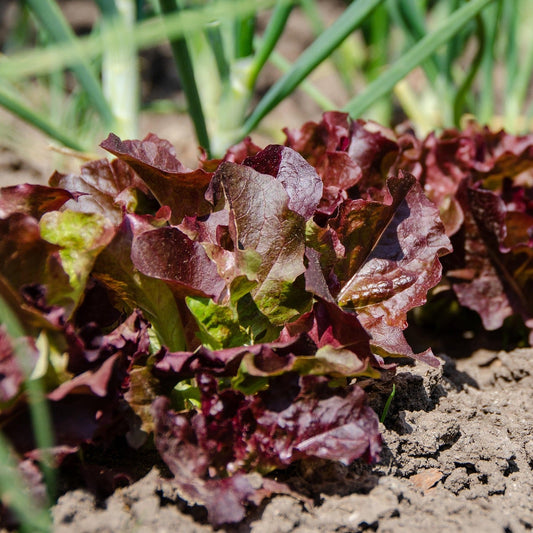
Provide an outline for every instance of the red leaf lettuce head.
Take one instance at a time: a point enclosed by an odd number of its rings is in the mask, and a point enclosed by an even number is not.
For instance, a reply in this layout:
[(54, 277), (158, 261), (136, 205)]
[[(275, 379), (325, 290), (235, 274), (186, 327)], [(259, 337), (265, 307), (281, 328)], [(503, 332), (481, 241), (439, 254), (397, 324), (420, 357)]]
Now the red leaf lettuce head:
[[(330, 112), (318, 123), (307, 123), (298, 131), (287, 131), (286, 146), (271, 145), (262, 150), (248, 139), (230, 149), (222, 160), (203, 160), (195, 171), (182, 166), (170, 144), (150, 133), (143, 141), (122, 141), (112, 133), (101, 145), (118, 159), (84, 164), (80, 174), (53, 174), (49, 189), (30, 186), (0, 190), (0, 293), (31, 335), (42, 334), (39, 343), (27, 342), (41, 366), (53, 424), (56, 456), (90, 445), (100, 449), (118, 436), (138, 448), (153, 431), (156, 448), (173, 473), (183, 495), (206, 506), (213, 525), (241, 521), (247, 505), (286, 487), (260, 475), (312, 457), (349, 463), (358, 458), (377, 461), (381, 447), (377, 418), (354, 379), (394, 372), (383, 357), (407, 356), (437, 365), (431, 350), (414, 355), (403, 335), (409, 310), (425, 303), (426, 295), (441, 279), (440, 256), (452, 250), (444, 229), (455, 236), (468, 229), (468, 239), (484, 244), (490, 261), (496, 251), (515, 261), (508, 268), (518, 273), (520, 255), (531, 241), (531, 233), (520, 226), (532, 215), (527, 185), (487, 179), (489, 166), (509, 169), (512, 157), (529, 153), (527, 147), (497, 149), (506, 139), (481, 135), (471, 139), (429, 139), (425, 145), (408, 132), (397, 133), (370, 122), (351, 121), (346, 114)], [(13, 340), (0, 328), (0, 425), (19, 453), (34, 457), (36, 444), (28, 437), (29, 411), (22, 391), (24, 377), (13, 355)], [(424, 192), (440, 203), (451, 197), (462, 211), (471, 210), (467, 222), (444, 227), (438, 215), (447, 209), (431, 203)], [(450, 164), (459, 151), (464, 157), (457, 165), (461, 172), (438, 190), (437, 165)], [(469, 166), (465, 161), (485, 141), (488, 156)], [(466, 269), (474, 263), (463, 253)]]

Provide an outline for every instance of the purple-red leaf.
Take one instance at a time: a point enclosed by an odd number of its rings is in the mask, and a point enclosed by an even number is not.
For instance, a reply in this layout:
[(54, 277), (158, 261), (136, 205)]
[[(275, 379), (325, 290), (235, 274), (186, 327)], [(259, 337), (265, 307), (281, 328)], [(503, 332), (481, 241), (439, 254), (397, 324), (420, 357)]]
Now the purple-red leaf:
[(65, 205), (68, 209), (85, 213), (99, 213), (114, 223), (118, 225), (122, 219), (122, 205), (120, 198), (129, 190), (138, 190), (145, 194), (149, 192), (146, 186), (126, 164), (119, 160), (110, 162), (106, 159), (89, 162), (81, 167), (81, 174), (62, 174), (55, 172), (50, 179), (50, 184), (56, 187), (60, 187), (78, 196)]
[[(163, 458), (175, 476), (175, 482), (189, 497), (207, 506), (210, 521), (215, 524), (240, 521), (244, 516), (244, 504), (251, 501), (257, 502), (256, 493), (246, 474), (251, 470), (268, 471), (274, 468), (285, 467), (299, 459), (314, 457), (337, 460), (347, 464), (362, 456), (372, 461), (377, 460), (381, 445), (376, 414), (367, 406), (364, 392), (356, 386), (332, 390), (323, 378), (303, 378), (299, 380), (289, 375), (274, 379), (269, 390), (254, 396), (246, 396), (231, 390), (218, 391), (215, 379), (204, 373), (198, 378), (203, 400), (201, 411), (189, 417), (171, 411), (167, 400), (160, 398), (154, 402), (153, 411), (156, 420), (155, 443)], [(222, 496), (226, 505), (221, 508), (219, 500)]]
[(352, 132), (347, 113), (327, 112), (320, 123), (308, 122), (299, 130), (284, 130), (287, 137), (286, 145), (300, 153), (316, 170), (323, 182), (323, 195), (319, 210), (330, 215), (340, 202), (342, 192), (357, 184), (362, 176), (361, 168), (350, 156), (347, 152)]
[[(372, 325), (383, 321), (383, 327), (405, 329), (408, 310), (425, 303), (427, 292), (440, 281), (442, 268), (438, 257), (452, 250), (435, 207), (424, 195), (421, 189), (412, 176), (400, 174), (398, 178), (389, 178), (387, 182), (390, 199), (388, 203), (360, 200), (345, 203), (339, 215), (332, 224), (346, 250), (346, 257), (335, 269), (341, 284), (341, 289), (337, 297), (339, 303), (356, 309), (361, 323), (372, 334)], [(397, 355), (405, 355), (405, 350), (399, 350)], [(379, 347), (379, 342), (375, 338), (372, 343)]]
[(183, 166), (176, 157), (174, 149), (168, 141), (161, 140), (155, 134), (150, 134), (142, 141), (121, 141), (115, 134), (110, 134), (106, 140), (102, 142), (100, 146), (119, 158), (133, 168), (144, 182), (161, 205), (167, 205), (171, 208), (172, 214), (171, 222), (178, 224), (185, 216), (206, 215), (210, 210), (210, 206), (204, 196), (212, 174), (201, 169), (190, 170)]
[(463, 211), (456, 197), (456, 193), (462, 181), (469, 177), (469, 162), (475, 154), (475, 148), (470, 139), (457, 136), (453, 130), (446, 130), (438, 139), (433, 132), (425, 139), (421, 159), (422, 170), (418, 176), (426, 194), (435, 204), (439, 209), (448, 236), (454, 235), (462, 225), (464, 218)]
[(434, 367), (440, 366), (440, 361), (433, 353), (431, 347), (420, 353), (414, 353), (403, 333), (403, 329), (399, 327), (389, 325), (381, 316), (375, 317), (368, 314), (359, 314), (360, 322), (372, 336), (370, 343), (375, 357), (406, 357), (415, 359)]
[(349, 146), (347, 150), (351, 159), (356, 162), (363, 172), (363, 181), (366, 188), (377, 186), (379, 187), (387, 176), (390, 168), (395, 161), (398, 155), (399, 147), (392, 131), (375, 123), (358, 120), (353, 123), (353, 129)]
[(175, 293), (183, 297), (184, 295), (206, 296), (218, 299), (225, 286), (224, 282), (218, 274), (216, 265), (207, 255), (201, 244), (194, 242), (176, 227), (164, 227), (144, 232), (133, 239), (131, 256), (134, 267), (146, 276), (163, 280), (168, 283)]
[(254, 495), (254, 489), (244, 474), (239, 474), (222, 479), (207, 479), (207, 473), (210, 463), (209, 450), (205, 449), (199, 442), (199, 437), (196, 432), (195, 420), (191, 423), (186, 416), (175, 413), (169, 409), (169, 403), (167, 399), (160, 397), (153, 403), (152, 413), (156, 423), (155, 432), (155, 442), (161, 456), (175, 476), (175, 481), (191, 502), (196, 502), (206, 506), (211, 523), (217, 526), (227, 523), (235, 523), (240, 521), (244, 518), (246, 501)]
[(276, 177), (283, 186), (289, 197), (288, 207), (308, 220), (314, 213), (322, 196), (323, 184), (315, 169), (305, 161), (303, 157), (292, 149), (277, 145), (269, 145), (255, 156), (247, 158), (243, 164), (252, 168), (258, 172)]
[(20, 213), (16, 213), (0, 221), (0, 274), (11, 287), (15, 293), (19, 293), (26, 286), (39, 284), (46, 287), (48, 302), (63, 305), (71, 302), (69, 295), (72, 289), (69, 282), (69, 278), (62, 266), (59, 252), (60, 247), (44, 240), (41, 236), (38, 221), (33, 217)]
[(38, 219), (46, 212), (57, 210), (69, 200), (76, 199), (81, 195), (59, 188), (53, 188), (40, 185), (22, 184), (0, 189), (0, 218), (5, 218), (15, 213), (20, 213), (28, 215)]
[(61, 385), (47, 396), (51, 400), (61, 400), (69, 394), (93, 394), (100, 397), (105, 397), (108, 392), (108, 386), (114, 371), (114, 365), (118, 355), (117, 353), (104, 361), (100, 367), (95, 371), (88, 371), (75, 377)]
[(464, 246), (456, 250), (454, 255), (461, 260), (462, 268), (449, 271), (448, 275), (453, 282), (452, 286), (461, 304), (476, 311), (480, 316), (486, 329), (491, 330), (501, 327), (505, 319), (515, 313), (520, 314), (527, 322), (533, 318), (533, 308), (532, 303), (533, 292), (532, 273), (533, 248), (528, 245), (518, 245), (509, 250), (505, 245), (508, 231), (506, 207), (503, 199), (494, 192), (472, 187), (465, 186), (460, 189), (458, 197), (465, 212), (464, 233)]

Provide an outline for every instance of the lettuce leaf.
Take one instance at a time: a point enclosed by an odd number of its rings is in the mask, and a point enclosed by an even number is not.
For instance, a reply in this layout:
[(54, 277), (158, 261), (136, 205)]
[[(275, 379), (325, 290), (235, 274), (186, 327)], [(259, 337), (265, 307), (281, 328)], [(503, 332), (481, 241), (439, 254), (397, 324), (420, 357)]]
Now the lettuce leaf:
[(246, 503), (262, 499), (262, 485), (258, 488), (250, 482), (249, 472), (256, 470), (265, 473), (273, 469), (286, 466), (297, 460), (313, 457), (335, 460), (348, 464), (365, 454), (369, 460), (377, 460), (380, 447), (377, 415), (366, 405), (364, 392), (357, 385), (338, 389), (329, 387), (325, 379), (316, 377), (298, 378), (288, 373), (272, 381), (268, 390), (249, 397), (232, 390), (218, 390), (216, 380), (208, 374), (199, 374), (198, 381), (202, 395), (201, 410), (191, 416), (173, 411), (167, 398), (158, 398), (153, 405), (153, 414), (156, 421), (155, 444), (174, 475), (175, 482), (187, 497), (206, 506), (210, 520), (215, 526), (243, 519)]

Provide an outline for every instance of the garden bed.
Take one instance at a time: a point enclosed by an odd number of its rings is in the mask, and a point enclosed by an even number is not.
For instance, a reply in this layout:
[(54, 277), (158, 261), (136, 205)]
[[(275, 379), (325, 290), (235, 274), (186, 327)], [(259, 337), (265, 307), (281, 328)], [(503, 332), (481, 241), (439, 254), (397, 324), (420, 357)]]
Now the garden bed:
[[(533, 342), (529, 259), (533, 243), (532, 173), (533, 136), (520, 138), (462, 121), (461, 130), (438, 130), (422, 141), (405, 122), (396, 131), (331, 113), (319, 120), (319, 108), (302, 90), (280, 103), (248, 140), (226, 153), (227, 163), (200, 157), (201, 170), (191, 171), (199, 162), (191, 117), (143, 111), (138, 138), (151, 131), (171, 143), (153, 137), (131, 143), (112, 135), (101, 145), (123, 161), (88, 164), (79, 178), (79, 162), (68, 150), (48, 151), (43, 136), (0, 115), (0, 168), (3, 186), (27, 182), (45, 184), (54, 168), (52, 196), (31, 188), (7, 191), (7, 216), (42, 217), (43, 259), (52, 260), (54, 246), (67, 248), (60, 259), (73, 284), (69, 313), (87, 298), (87, 308), (69, 318), (65, 306), (47, 306), (45, 286), (55, 287), (37, 267), (34, 287), (18, 281), (16, 263), (9, 273), (31, 319), (46, 326), (38, 348), (50, 358), (46, 384), (59, 445), (54, 450), (57, 468), (57, 502), (52, 506), (53, 532), (299, 532), (520, 532), (533, 530), (533, 414), (530, 409), (533, 386), (533, 348), (514, 348)], [(25, 390), (17, 399), (22, 407), (5, 418), (8, 437), (20, 447), (20, 470), (30, 481), (36, 501), (44, 501), (45, 483), (36, 466), (40, 458), (21, 426)], [(163, 96), (184, 103), (176, 78), (167, 78), (171, 63), (168, 47), (140, 59), (150, 82), (142, 87), (144, 104)], [(285, 405), (281, 423), (266, 398), (280, 395), (282, 374), (298, 377), (298, 392), (291, 399), (295, 422), (285, 450), (280, 429), (290, 416)], [(295, 11), (281, 48), (292, 62), (314, 38)], [(339, 80), (332, 82), (332, 63), (326, 62), (309, 78), (338, 108), (346, 98)], [(76, 224), (85, 213), (98, 232), (84, 250), (59, 212), (66, 201)], [(278, 248), (286, 249), (299, 234), (298, 275), (305, 266), (305, 292), (286, 272), (294, 267), (294, 257), (271, 257)], [(171, 251), (184, 247), (192, 264), (206, 269), (208, 282), (184, 269), (168, 273), (164, 266), (184, 262)], [(238, 311), (240, 289), (273, 321), (253, 329), (261, 314)], [(219, 263), (217, 272), (199, 251), (205, 244), (211, 261), (218, 253), (243, 270), (234, 278)], [(103, 400), (85, 429), (73, 407), (85, 393), (86, 409)], [(254, 99), (267, 92), (280, 74), (269, 66), (259, 77)], [(256, 211), (288, 195), (288, 208), (266, 213), (266, 232)], [(152, 294), (163, 287), (179, 304), (172, 316)], [(275, 291), (250, 288), (256, 277), (280, 285), (273, 306), (268, 299)], [(135, 221), (153, 236), (127, 243)], [(190, 320), (179, 336), (169, 323), (184, 311)], [(186, 196), (196, 180), (210, 182), (208, 194)], [(318, 2), (329, 18), (346, 6), (341, 2)], [(304, 156), (314, 171), (290, 150), (271, 146), (258, 156), (258, 151), (272, 142), (286, 144)], [(99, 316), (112, 294), (114, 305), (109, 322)], [(376, 268), (384, 258), (395, 268), (380, 278)], [(252, 189), (243, 205), (238, 206), (242, 182)], [(334, 406), (331, 426), (323, 421), (326, 404)], [(257, 255), (269, 265), (265, 272), (255, 272)], [(89, 266), (102, 247), (106, 250), (93, 272)], [(119, 288), (132, 283), (137, 302)], [(224, 302), (220, 272), (232, 297)], [(230, 328), (233, 338), (218, 331), (216, 321)], [(306, 433), (305, 414), (319, 428)], [(268, 225), (279, 220), (280, 240)], [(289, 286), (297, 297), (279, 297)], [(253, 485), (239, 493), (239, 479)], [(238, 404), (238, 416), (227, 407), (232, 400)], [(345, 438), (346, 425), (359, 439)], [(321, 458), (321, 445), (335, 462)], [(213, 414), (218, 400), (223, 415)], [(105, 225), (92, 209), (108, 218)], [(212, 424), (203, 435), (198, 426)]]
[[(239, 525), (225, 526), (227, 531), (275, 532), (386, 531), (478, 531), (511, 532), (530, 531), (533, 527), (533, 513), (530, 496), (533, 486), (533, 416), (529, 407), (533, 382), (533, 349), (525, 348), (507, 352), (497, 349), (514, 341), (502, 337), (512, 331), (508, 328), (485, 333), (478, 316), (471, 324), (451, 321), (440, 332), (414, 326), (407, 330), (407, 338), (416, 352), (432, 346), (441, 363), (437, 369), (422, 363), (400, 365), (391, 381), (358, 381), (368, 395), (370, 405), (378, 415), (383, 412), (393, 384), (396, 391), (381, 427), (383, 446), (379, 463), (370, 466), (360, 458), (349, 466), (313, 458), (270, 474), (269, 478), (288, 485), (292, 492), (265, 499), (258, 507), (250, 506), (243, 521)], [(115, 445), (102, 458), (86, 457), (92, 471), (80, 469), (80, 464), (67, 461), (62, 465), (59, 478), (60, 497), (52, 510), (55, 531), (154, 531), (177, 530), (185, 532), (213, 531), (204, 508), (179, 491), (167, 467), (155, 453), (148, 457), (130, 448)], [(6, 175), (11, 183), (27, 180), (25, 167), (6, 157)], [(98, 480), (95, 493), (88, 489), (91, 480)], [(109, 479), (109, 488), (105, 486), (106, 475)]]
[[(521, 349), (506, 353), (480, 349), (467, 358), (455, 360), (443, 355), (442, 366), (436, 370), (419, 363), (416, 367), (400, 367), (395, 378), (397, 393), (382, 429), (384, 444), (381, 461), (373, 467), (359, 461), (349, 467), (327, 462), (307, 466), (305, 472), (295, 468), (283, 473), (283, 479), (295, 489), (295, 496), (275, 496), (261, 507), (250, 512), (241, 525), (230, 527), (226, 531), (262, 533), (293, 532), (297, 533), (375, 531), (404, 532), (524, 532), (533, 529), (533, 509), (531, 503), (533, 488), (533, 414), (530, 407), (533, 384), (533, 349)], [(130, 486), (119, 489), (107, 499), (98, 501), (84, 489), (71, 490), (62, 496), (52, 511), (56, 532), (135, 532), (176, 531), (183, 533), (206, 533), (212, 531), (201, 508), (187, 505), (180, 497), (171, 481), (160, 477), (160, 471), (155, 467), (147, 475)], [(376, 392), (373, 399), (381, 409), (384, 396)]]

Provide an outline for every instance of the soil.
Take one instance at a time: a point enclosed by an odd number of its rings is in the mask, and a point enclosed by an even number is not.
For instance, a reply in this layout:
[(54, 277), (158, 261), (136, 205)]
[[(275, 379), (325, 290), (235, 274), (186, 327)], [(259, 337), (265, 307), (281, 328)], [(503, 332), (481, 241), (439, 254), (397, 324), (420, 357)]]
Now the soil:
[[(488, 532), (517, 533), (533, 530), (533, 348), (523, 348), (509, 352), (473, 348), (466, 341), (457, 350), (439, 349), (442, 365), (436, 369), (421, 365), (400, 367), (394, 381), (396, 392), (382, 428), (383, 455), (377, 465), (367, 465), (359, 460), (348, 467), (324, 462), (296, 466), (277, 475), (294, 489), (294, 496), (275, 496), (258, 508), (251, 509), (243, 523), (221, 530), (235, 533), (390, 532)], [(153, 532), (207, 533), (214, 530), (205, 520), (205, 510), (182, 500), (163, 467), (154, 466), (146, 475), (131, 485), (119, 489), (106, 499), (97, 498), (85, 489), (75, 488), (64, 493), (53, 508), (54, 531), (58, 533)], [(47, 140), (32, 130), (0, 111), (0, 186), (24, 182), (45, 183), (54, 169), (66, 171), (79, 167), (79, 161), (58, 156), (47, 148)], [(181, 161), (193, 167), (197, 153), (191, 126), (186, 116), (146, 114), (142, 118), (140, 137), (151, 131), (173, 142)], [(281, 126), (297, 127), (307, 120), (317, 120), (321, 114), (306, 97), (298, 92), (266, 120), (253, 138), (260, 146), (281, 138)], [(309, 35), (302, 35), (300, 22), (293, 17), (284, 50), (289, 58), (308, 41)], [(372, 407), (381, 415), (393, 383), (383, 386), (369, 385), (367, 389)], [(313, 81), (328, 91), (330, 97), (342, 101), (339, 88), (333, 85), (325, 67), (314, 74)], [(171, 78), (158, 83), (167, 83), (167, 97), (179, 89)], [(268, 71), (262, 83), (268, 85), (268, 76), (278, 76)]]
[[(466, 359), (453, 360), (442, 353), (442, 365), (437, 369), (421, 365), (400, 368), (394, 380), (396, 393), (382, 429), (383, 447), (381, 462), (370, 467), (359, 460), (349, 467), (323, 462), (296, 467), (279, 475), (303, 497), (276, 496), (258, 509), (252, 509), (243, 523), (222, 530), (237, 533), (316, 533), (373, 531), (384, 532), (485, 532), (517, 533), (533, 530), (533, 414), (531, 407), (533, 384), (533, 348), (524, 348), (508, 352), (479, 349)], [(97, 501), (87, 490), (79, 489), (64, 494), (52, 510), (56, 532), (160, 532), (205, 533), (213, 531), (200, 508), (188, 505), (178, 496), (172, 481), (161, 476), (157, 468), (153, 468), (145, 477), (130, 486), (119, 489), (105, 501)], [(386, 391), (369, 391), (372, 406), (381, 414), (387, 396)]]

